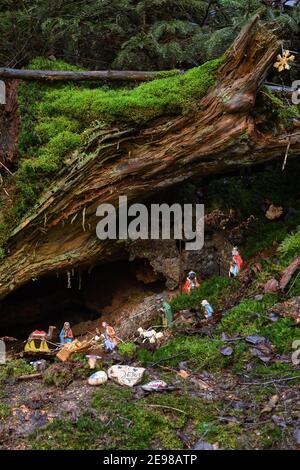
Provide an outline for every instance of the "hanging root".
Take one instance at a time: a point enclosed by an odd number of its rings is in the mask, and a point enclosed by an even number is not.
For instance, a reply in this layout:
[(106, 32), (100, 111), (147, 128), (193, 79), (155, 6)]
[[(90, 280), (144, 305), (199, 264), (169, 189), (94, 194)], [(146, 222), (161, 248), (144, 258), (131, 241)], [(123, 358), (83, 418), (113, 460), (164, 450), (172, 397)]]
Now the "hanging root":
[(84, 207), (82, 215), (82, 226), (84, 231), (86, 231), (85, 226), (85, 221), (86, 207)]
[(72, 288), (71, 283), (71, 274), (69, 270), (67, 273), (67, 282), (68, 280), (67, 284), (67, 288), (70, 289)]

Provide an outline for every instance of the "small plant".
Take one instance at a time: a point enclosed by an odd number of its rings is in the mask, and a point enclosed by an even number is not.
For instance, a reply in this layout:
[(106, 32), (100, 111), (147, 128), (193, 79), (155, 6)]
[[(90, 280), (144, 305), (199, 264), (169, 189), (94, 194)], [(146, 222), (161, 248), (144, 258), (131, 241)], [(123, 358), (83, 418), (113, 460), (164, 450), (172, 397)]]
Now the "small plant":
[(4, 403), (0, 403), (0, 422), (6, 418), (10, 416), (12, 411), (10, 406)]
[(24, 359), (17, 359), (15, 360), (9, 361), (2, 365), (0, 365), (0, 383), (8, 379), (9, 378), (13, 378), (29, 374), (34, 372), (34, 371), (31, 365), (27, 363)]
[(264, 314), (268, 308), (275, 304), (278, 299), (277, 294), (267, 294), (262, 301), (257, 301), (249, 299), (244, 300), (239, 304), (225, 314), (220, 324), (219, 329), (221, 331), (230, 334), (240, 334), (244, 336), (260, 333), (262, 326), (266, 323), (266, 318)]
[(118, 349), (119, 353), (124, 356), (130, 358), (130, 359), (134, 357), (136, 353), (137, 349), (137, 347), (135, 343), (131, 342), (127, 342), (119, 344)]
[(54, 385), (59, 388), (65, 388), (72, 382), (74, 378), (73, 367), (72, 363), (66, 363), (62, 364), (54, 364), (47, 369), (44, 374), (43, 379), (44, 383), (48, 385)]
[(281, 243), (279, 247), (279, 252), (286, 257), (290, 259), (300, 254), (300, 226), (298, 226), (296, 230), (291, 234), (287, 235), (283, 241)]

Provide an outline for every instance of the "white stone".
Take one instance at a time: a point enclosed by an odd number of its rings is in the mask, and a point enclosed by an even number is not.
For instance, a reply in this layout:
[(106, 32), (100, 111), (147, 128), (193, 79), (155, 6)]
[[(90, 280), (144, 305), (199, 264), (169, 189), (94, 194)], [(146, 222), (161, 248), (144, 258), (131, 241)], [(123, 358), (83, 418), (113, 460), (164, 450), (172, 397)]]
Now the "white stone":
[(88, 379), (88, 384), (94, 386), (100, 385), (108, 381), (108, 377), (105, 371), (98, 371), (91, 375)]
[(138, 384), (142, 380), (145, 369), (140, 367), (133, 367), (125, 365), (115, 365), (110, 367), (108, 371), (108, 377), (112, 380), (116, 382), (121, 385), (132, 387)]

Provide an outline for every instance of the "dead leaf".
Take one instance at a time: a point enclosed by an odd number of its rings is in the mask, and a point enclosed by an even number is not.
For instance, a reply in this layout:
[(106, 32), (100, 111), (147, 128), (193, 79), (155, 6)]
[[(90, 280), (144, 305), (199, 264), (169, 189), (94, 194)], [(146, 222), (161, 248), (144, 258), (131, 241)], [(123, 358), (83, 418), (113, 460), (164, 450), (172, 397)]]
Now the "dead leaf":
[(220, 353), (224, 356), (231, 356), (233, 353), (233, 349), (231, 347), (227, 346), (220, 348)]
[(268, 413), (272, 411), (275, 407), (279, 400), (279, 396), (277, 394), (273, 396), (272, 396), (268, 403), (264, 408), (261, 413), (261, 414), (266, 413)]
[(275, 220), (279, 218), (280, 218), (283, 213), (283, 208), (280, 206), (277, 207), (272, 204), (271, 204), (265, 215), (265, 217), (269, 220)]
[(273, 420), (274, 424), (280, 427), (285, 428), (287, 427), (286, 422), (283, 416), (273, 415), (272, 418), (272, 422)]
[(246, 337), (246, 341), (251, 344), (256, 345), (262, 344), (266, 342), (266, 338), (262, 336), (256, 335), (251, 335)]
[(178, 373), (178, 376), (184, 379), (187, 379), (189, 376), (188, 372), (182, 369), (182, 371), (181, 369)]
[(192, 450), (215, 450), (217, 449), (217, 445), (215, 444), (213, 445), (204, 441), (200, 439), (192, 448)]

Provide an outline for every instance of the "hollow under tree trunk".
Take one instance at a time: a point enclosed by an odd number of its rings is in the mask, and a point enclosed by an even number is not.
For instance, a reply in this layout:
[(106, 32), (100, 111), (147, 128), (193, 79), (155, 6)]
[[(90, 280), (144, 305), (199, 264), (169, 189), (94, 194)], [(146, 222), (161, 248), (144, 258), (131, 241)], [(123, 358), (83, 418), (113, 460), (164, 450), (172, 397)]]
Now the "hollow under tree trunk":
[(167, 188), (192, 176), (215, 174), (228, 170), (270, 160), (278, 157), (283, 158), (290, 138), (290, 155), (300, 150), (300, 134), (295, 132), (292, 137), (261, 133), (257, 128), (253, 114), (257, 92), (276, 56), (280, 43), (274, 35), (258, 24), (258, 14), (242, 31), (226, 54), (226, 59), (219, 71), (216, 84), (200, 102), (198, 111), (186, 116), (166, 121), (145, 129), (132, 128), (125, 130), (114, 128), (99, 132), (85, 149), (85, 157), (73, 156), (68, 165), (58, 176), (50, 189), (43, 194), (35, 211), (16, 228), (8, 242), (9, 255), (2, 262), (0, 268), (0, 294), (2, 298), (31, 279), (61, 271), (65, 272), (73, 268), (77, 269), (113, 259), (121, 249), (120, 243), (102, 242), (96, 238), (96, 209), (99, 204), (105, 202), (117, 204), (119, 195), (127, 194), (129, 202), (147, 198), (157, 191)]

